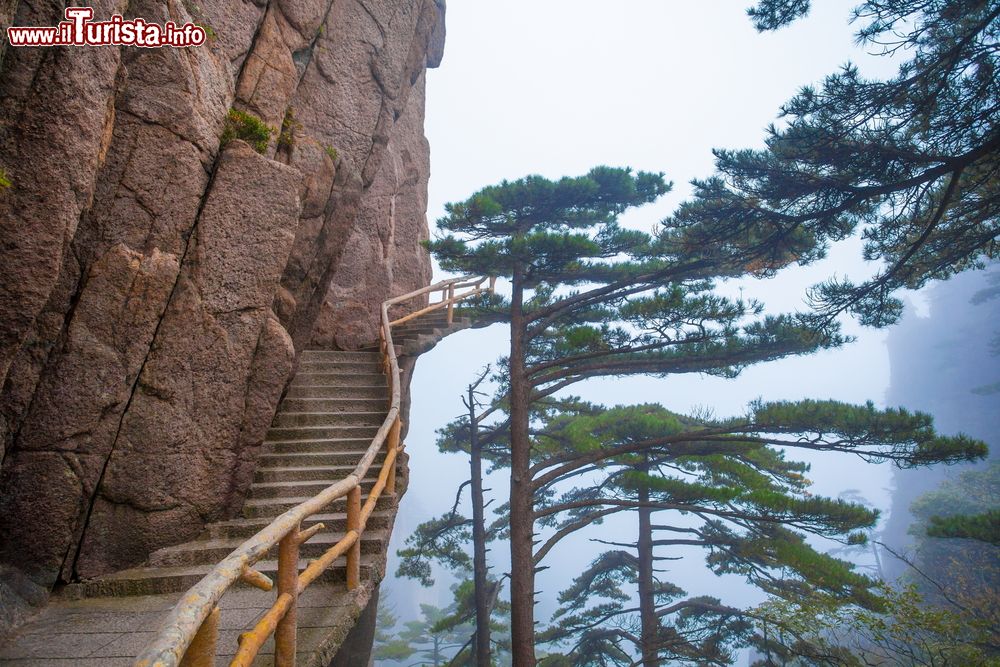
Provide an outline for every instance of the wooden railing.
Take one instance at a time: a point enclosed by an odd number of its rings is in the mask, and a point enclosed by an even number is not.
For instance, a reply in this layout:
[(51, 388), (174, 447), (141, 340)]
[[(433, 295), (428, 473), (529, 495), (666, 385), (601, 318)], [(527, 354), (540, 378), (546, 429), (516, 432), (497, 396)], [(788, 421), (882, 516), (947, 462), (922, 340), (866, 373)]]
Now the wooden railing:
[[(253, 569), (253, 565), (277, 545), (278, 551), (277, 589), (275, 602), (253, 628), (240, 636), (239, 647), (230, 667), (251, 665), (266, 640), (274, 634), (274, 664), (278, 667), (295, 666), (297, 625), (296, 610), (298, 596), (340, 557), (346, 555), (346, 584), (348, 591), (360, 585), (361, 536), (382, 492), (395, 493), (395, 461), (400, 450), (400, 375), (391, 327), (433, 311), (447, 308), (449, 325), (453, 321), (455, 305), (460, 301), (495, 289), (495, 278), (461, 278), (449, 279), (386, 301), (381, 305), (379, 335), (383, 365), (390, 393), (388, 414), (358, 464), (347, 477), (329, 486), (314, 497), (287, 511), (232, 552), (186, 593), (172, 610), (155, 638), (136, 659), (135, 667), (206, 667), (214, 665), (219, 616), (218, 604), (225, 592), (239, 580), (268, 592), (274, 588), (274, 582), (267, 576)], [(347, 501), (347, 525), (344, 537), (300, 572), (298, 567), (300, 546), (325, 527), (318, 523), (302, 531), (301, 523), (343, 496)], [(391, 307), (436, 291), (441, 291), (441, 300), (396, 320), (388, 319)], [(360, 482), (384, 445), (386, 454), (378, 479), (362, 507)], [(460, 295), (457, 290), (473, 288)]]

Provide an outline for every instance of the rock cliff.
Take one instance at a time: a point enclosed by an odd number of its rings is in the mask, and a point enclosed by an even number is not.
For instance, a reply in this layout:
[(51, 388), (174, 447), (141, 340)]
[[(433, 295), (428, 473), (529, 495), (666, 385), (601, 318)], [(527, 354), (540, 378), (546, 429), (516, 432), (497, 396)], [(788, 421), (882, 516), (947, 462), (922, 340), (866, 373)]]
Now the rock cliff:
[[(439, 64), (444, 40), (444, 0), (99, 0), (93, 3), (97, 19), (119, 12), (155, 23), (192, 21), (207, 28), (208, 43), (187, 49), (98, 47), (0, 48), (0, 163), (12, 185), (0, 192), (0, 558), (45, 587), (134, 565), (158, 548), (193, 538), (206, 522), (229, 517), (242, 505), (261, 442), (301, 351), (310, 346), (351, 349), (374, 340), (379, 302), (428, 283), (431, 263), (424, 249), (428, 146), (423, 134), (425, 68)], [(231, 109), (246, 113), (275, 129), (262, 154), (239, 138), (220, 145)], [(63, 2), (21, 2), (0, 11), (16, 25), (55, 25), (62, 17)]]

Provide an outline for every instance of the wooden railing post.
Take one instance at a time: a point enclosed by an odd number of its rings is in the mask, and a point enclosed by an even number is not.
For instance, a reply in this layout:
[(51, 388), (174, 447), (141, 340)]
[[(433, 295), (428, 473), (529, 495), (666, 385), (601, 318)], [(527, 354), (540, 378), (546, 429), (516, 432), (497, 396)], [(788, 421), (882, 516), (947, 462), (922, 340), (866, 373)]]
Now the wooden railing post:
[(184, 655), (180, 663), (180, 667), (214, 667), (215, 661), (215, 649), (218, 637), (218, 628), (220, 612), (219, 608), (215, 607), (202, 623)]
[(360, 585), (361, 533), (360, 521), (361, 517), (361, 489), (360, 484), (349, 491), (347, 497), (347, 531), (357, 531), (358, 537), (346, 553), (346, 581), (348, 590), (353, 590)]
[(298, 591), (299, 527), (297, 526), (279, 541), (278, 566), (278, 580), (277, 595), (290, 594), (292, 599), (288, 609), (275, 628), (275, 667), (294, 667), (296, 662), (297, 636), (297, 603)]
[[(400, 417), (397, 415), (387, 437), (386, 444), (386, 450), (387, 454), (392, 451), (398, 451), (399, 447), (401, 427), (402, 423)], [(385, 490), (390, 494), (395, 494), (396, 490), (396, 465), (394, 461), (388, 473)]]
[(454, 313), (454, 309), (455, 303), (451, 300), (454, 298), (455, 292), (454, 283), (448, 287), (448, 295), (449, 303), (447, 307), (447, 322), (449, 326), (453, 323)]
[(495, 291), (495, 287), (497, 278), (495, 275), (491, 275), (490, 277), (489, 275), (489, 291), (492, 293), (496, 292)]

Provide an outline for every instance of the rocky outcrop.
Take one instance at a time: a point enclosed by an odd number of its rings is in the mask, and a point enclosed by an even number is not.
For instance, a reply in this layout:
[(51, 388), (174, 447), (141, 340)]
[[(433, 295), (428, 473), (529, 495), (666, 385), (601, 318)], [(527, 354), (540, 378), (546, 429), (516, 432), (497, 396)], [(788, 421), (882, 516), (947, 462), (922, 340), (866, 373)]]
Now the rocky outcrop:
[[(358, 224), (351, 231), (342, 260), (337, 264), (312, 331), (312, 342), (319, 346), (355, 346), (376, 336), (378, 323), (376, 315), (383, 295), (405, 293), (421, 283), (431, 270), (429, 254), (413, 257), (412, 246), (414, 240), (423, 241), (428, 238), (428, 230), (422, 219), (427, 206), (426, 190), (429, 167), (427, 142), (420, 130), (423, 125), (423, 99), (421, 94), (411, 101), (395, 125), (398, 129), (389, 142), (384, 160), (360, 207)], [(415, 84), (422, 91), (424, 81), (422, 74)], [(400, 261), (400, 258), (411, 258), (417, 261)]]
[[(301, 352), (309, 345), (351, 349), (373, 340), (380, 301), (428, 283), (431, 268), (424, 248), (428, 147), (423, 134), (424, 71), (441, 60), (444, 4), (439, 0), (264, 0), (94, 2), (98, 19), (119, 11), (157, 23), (194, 21), (211, 29), (208, 44), (187, 49), (88, 48), (6, 49), (0, 52), (0, 164), (13, 184), (0, 192), (0, 559), (46, 587), (135, 565), (156, 549), (191, 538), (207, 522), (229, 517), (243, 504), (263, 437)], [(219, 146), (230, 108), (250, 113), (276, 129), (263, 155), (239, 139)], [(61, 18), (62, 2), (20, 3), (14, 9), (15, 25), (53, 25)]]

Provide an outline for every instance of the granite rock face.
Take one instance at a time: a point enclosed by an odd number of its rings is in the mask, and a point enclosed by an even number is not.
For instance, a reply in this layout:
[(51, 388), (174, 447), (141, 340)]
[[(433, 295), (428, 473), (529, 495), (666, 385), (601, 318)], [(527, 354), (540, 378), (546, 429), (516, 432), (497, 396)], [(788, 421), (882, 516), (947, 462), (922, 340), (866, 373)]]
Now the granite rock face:
[[(209, 521), (230, 517), (242, 505), (265, 433), (301, 350), (311, 346), (350, 349), (373, 341), (380, 301), (427, 284), (431, 268), (425, 249), (428, 146), (423, 134), (425, 69), (440, 62), (444, 35), (444, 6), (442, 0), (98, 1), (93, 3), (97, 19), (117, 12), (159, 23), (192, 21), (212, 27), (209, 43), (188, 49), (88, 48), (13, 48), (0, 44), (0, 164), (13, 185), (0, 191), (0, 561), (23, 572), (43, 588), (139, 564), (153, 550), (191, 538)], [(264, 155), (239, 140), (219, 146), (230, 108), (252, 114), (276, 129)], [(2, 6), (15, 25), (54, 25), (61, 17), (63, 2), (21, 2)]]

